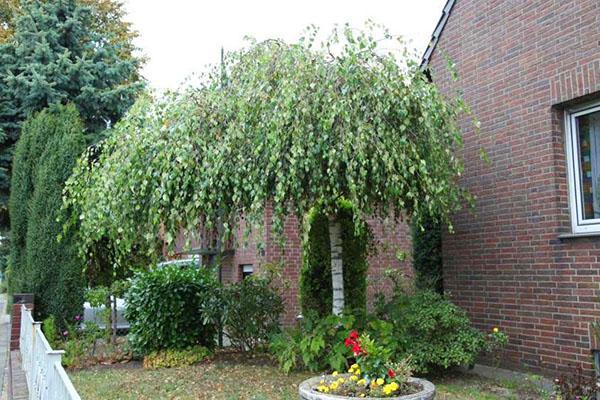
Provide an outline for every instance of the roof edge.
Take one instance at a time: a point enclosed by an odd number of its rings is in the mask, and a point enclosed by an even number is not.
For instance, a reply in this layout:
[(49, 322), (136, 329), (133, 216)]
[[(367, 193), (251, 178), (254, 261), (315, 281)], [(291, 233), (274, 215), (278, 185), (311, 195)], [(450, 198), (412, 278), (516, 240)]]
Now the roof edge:
[(421, 69), (426, 70), (429, 64), (430, 59), (435, 49), (443, 30), (446, 25), (450, 14), (456, 1), (457, 0), (447, 0), (446, 5), (445, 5), (441, 16), (434, 30), (430, 41), (422, 57), (421, 64)]

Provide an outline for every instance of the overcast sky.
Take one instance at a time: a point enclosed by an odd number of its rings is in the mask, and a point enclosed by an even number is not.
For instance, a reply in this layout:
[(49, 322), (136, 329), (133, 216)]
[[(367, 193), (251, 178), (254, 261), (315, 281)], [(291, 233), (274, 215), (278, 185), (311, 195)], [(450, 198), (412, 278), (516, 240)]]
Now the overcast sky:
[(422, 55), (447, 0), (278, 0), (125, 0), (129, 20), (140, 34), (137, 44), (149, 59), (144, 69), (144, 75), (154, 87), (160, 89), (175, 88), (192, 73), (204, 70), (206, 65), (219, 62), (221, 45), (227, 50), (233, 50), (242, 46), (244, 36), (252, 36), (258, 39), (277, 38), (289, 41), (296, 41), (308, 24), (315, 24), (328, 32), (336, 24), (348, 23), (361, 28), (365, 20), (369, 19), (387, 26), (393, 34), (403, 36)]

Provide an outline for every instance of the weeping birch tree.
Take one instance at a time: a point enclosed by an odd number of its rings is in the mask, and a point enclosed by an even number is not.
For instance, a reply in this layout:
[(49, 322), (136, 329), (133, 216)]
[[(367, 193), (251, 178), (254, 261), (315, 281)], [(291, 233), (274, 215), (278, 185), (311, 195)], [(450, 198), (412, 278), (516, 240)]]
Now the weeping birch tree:
[(333, 314), (340, 314), (344, 307), (344, 297), (341, 229), (337, 216), (341, 199), (348, 201), (354, 206), (356, 230), (364, 229), (364, 221), (371, 216), (398, 218), (413, 214), (418, 222), (424, 214), (435, 215), (451, 227), (450, 216), (468, 196), (456, 183), (463, 167), (454, 152), (461, 142), (457, 116), (466, 109), (460, 99), (445, 99), (403, 48), (402, 42), (385, 31), (370, 27), (365, 31), (355, 31), (346, 25), (321, 45), (316, 44), (317, 31), (312, 31), (298, 43), (290, 45), (277, 41), (258, 43), (235, 57), (229, 67), (224, 99), (227, 128), (213, 164), (222, 170), (214, 174), (227, 184), (220, 189), (226, 209), (262, 216), (266, 205), (273, 206), (273, 225), (276, 232), (281, 234), (283, 218), (292, 213), (301, 218), (316, 204), (320, 205), (329, 217), (329, 224), (333, 302)]
[(137, 107), (118, 125), (105, 147), (104, 153), (91, 169), (84, 161), (67, 188), (66, 207), (78, 207), (83, 237), (92, 238), (100, 231), (114, 238), (124, 254), (143, 237), (151, 250), (159, 235), (169, 244), (182, 231), (192, 233), (200, 226), (224, 225), (224, 234), (233, 231), (243, 217), (246, 226), (264, 230), (266, 214), (273, 216), (268, 224), (277, 237), (282, 237), (285, 216), (295, 215), (300, 221), (314, 205), (319, 205), (330, 220), (333, 314), (340, 314), (344, 306), (343, 268), (340, 224), (337, 217), (341, 200), (353, 204), (355, 230), (360, 231), (368, 217), (399, 219), (410, 216), (419, 224), (424, 215), (431, 215), (452, 229), (450, 215), (471, 198), (456, 182), (463, 168), (454, 151), (462, 144), (458, 121), (460, 114), (468, 111), (460, 99), (444, 97), (419, 68), (418, 63), (403, 48), (402, 42), (383, 29), (370, 26), (364, 31), (356, 31), (347, 26), (336, 31), (321, 44), (317, 44), (318, 31), (314, 29), (295, 44), (274, 40), (251, 43), (249, 47), (228, 55), (223, 66), (207, 73), (199, 89), (174, 101), (168, 106), (145, 103)]

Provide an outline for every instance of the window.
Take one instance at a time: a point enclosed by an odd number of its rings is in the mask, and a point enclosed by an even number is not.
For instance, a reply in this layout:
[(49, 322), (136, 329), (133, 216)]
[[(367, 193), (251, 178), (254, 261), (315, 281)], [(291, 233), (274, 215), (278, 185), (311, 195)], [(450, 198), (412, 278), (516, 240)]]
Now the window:
[(240, 268), (242, 279), (245, 279), (253, 274), (253, 265), (251, 264), (242, 264), (244, 265), (240, 265)]
[(566, 113), (566, 137), (569, 179), (569, 188), (573, 233), (600, 233), (600, 103)]

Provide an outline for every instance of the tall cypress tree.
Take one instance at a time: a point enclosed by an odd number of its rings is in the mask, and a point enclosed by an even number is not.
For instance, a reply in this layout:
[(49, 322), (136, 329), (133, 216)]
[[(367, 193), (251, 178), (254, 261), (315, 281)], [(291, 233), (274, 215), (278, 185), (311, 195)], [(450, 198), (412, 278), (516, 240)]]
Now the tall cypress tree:
[(96, 141), (104, 129), (118, 120), (132, 104), (144, 86), (139, 73), (142, 60), (134, 56), (132, 40), (135, 36), (126, 23), (118, 24), (108, 20), (108, 15), (117, 18), (123, 17), (118, 6), (110, 7), (111, 0), (96, 1), (58, 0), (49, 1), (35, 0), (21, 0), (16, 14), (12, 15), (10, 35), (0, 47), (0, 213), (2, 207), (6, 208), (13, 147), (19, 135), (21, 122), (28, 116), (53, 104), (73, 103), (77, 108), (85, 125), (88, 143)]
[(43, 316), (51, 314), (56, 316), (62, 325), (80, 311), (83, 300), (83, 290), (84, 284), (82, 263), (74, 246), (72, 234), (57, 240), (62, 231), (62, 224), (56, 220), (61, 212), (62, 196), (65, 182), (70, 175), (77, 159), (86, 147), (84, 127), (74, 106), (54, 106), (35, 115), (24, 124), (23, 134), (18, 143), (15, 161), (15, 185), (18, 185), (19, 191), (13, 191), (14, 195), (20, 194), (21, 209), (25, 208), (22, 219), (15, 219), (14, 229), (25, 236), (24, 247), (17, 247), (20, 251), (20, 268), (13, 270), (11, 281), (15, 284), (15, 289), (34, 293), (36, 297), (36, 312)]

